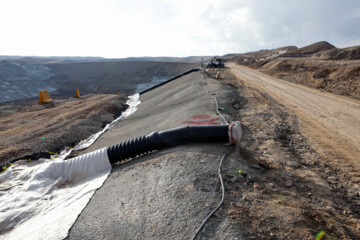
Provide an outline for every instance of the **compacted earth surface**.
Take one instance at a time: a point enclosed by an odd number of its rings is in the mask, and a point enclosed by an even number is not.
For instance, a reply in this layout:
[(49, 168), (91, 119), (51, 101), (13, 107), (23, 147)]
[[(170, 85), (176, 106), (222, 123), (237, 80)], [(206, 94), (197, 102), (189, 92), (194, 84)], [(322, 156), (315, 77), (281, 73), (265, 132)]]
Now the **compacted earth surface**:
[(4, 103), (0, 105), (0, 161), (1, 165), (20, 158), (31, 159), (37, 159), (40, 157), (45, 157), (49, 158), (51, 154), (58, 153), (67, 146), (73, 146), (80, 141), (101, 130), (104, 126), (112, 121), (122, 113), (127, 107), (125, 103), (127, 98), (125, 95), (105, 94), (99, 94), (95, 95), (87, 95), (76, 99), (72, 98), (60, 100), (54, 100), (53, 103), (41, 105), (37, 104), (38, 99), (26, 100), (10, 103)]

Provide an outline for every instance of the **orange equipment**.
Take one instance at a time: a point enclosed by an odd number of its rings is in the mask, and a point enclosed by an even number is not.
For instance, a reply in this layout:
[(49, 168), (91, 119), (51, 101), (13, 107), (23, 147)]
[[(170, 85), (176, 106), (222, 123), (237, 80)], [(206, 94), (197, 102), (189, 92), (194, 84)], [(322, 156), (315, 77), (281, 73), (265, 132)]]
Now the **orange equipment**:
[(40, 91), (39, 94), (40, 99), (38, 103), (39, 104), (49, 103), (54, 102), (52, 101), (54, 100), (50, 99), (49, 94), (47, 90), (42, 90), (44, 91)]
[(75, 94), (74, 98), (75, 97), (76, 98), (80, 98), (80, 93), (79, 89), (76, 89)]

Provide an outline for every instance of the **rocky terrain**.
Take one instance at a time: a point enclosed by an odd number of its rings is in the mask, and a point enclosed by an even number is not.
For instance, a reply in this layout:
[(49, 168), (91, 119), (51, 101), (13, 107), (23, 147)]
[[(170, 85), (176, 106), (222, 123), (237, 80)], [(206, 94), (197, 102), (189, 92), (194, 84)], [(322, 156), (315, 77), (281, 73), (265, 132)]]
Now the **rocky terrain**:
[[(292, 82), (303, 84), (315, 88), (320, 89), (341, 95), (350, 96), (356, 98), (360, 98), (360, 46), (341, 49), (336, 48), (332, 45), (326, 42), (320, 42), (298, 49), (287, 49), (286, 53), (280, 54), (275, 50), (276, 54), (269, 55), (269, 51), (265, 53), (262, 51), (256, 52), (256, 54), (242, 54), (225, 58), (229, 61), (234, 61), (239, 64), (251, 67), (259, 70), (267, 74)], [(246, 57), (247, 61), (243, 61)]]

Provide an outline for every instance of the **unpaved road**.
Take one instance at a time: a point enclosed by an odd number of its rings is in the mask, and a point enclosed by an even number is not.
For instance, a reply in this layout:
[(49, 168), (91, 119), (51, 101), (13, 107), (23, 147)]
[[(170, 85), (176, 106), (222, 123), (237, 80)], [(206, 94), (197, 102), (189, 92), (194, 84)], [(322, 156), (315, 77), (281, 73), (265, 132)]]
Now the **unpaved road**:
[(298, 84), (291, 83), (286, 81), (271, 77), (249, 68), (229, 63), (227, 66), (231, 68), (232, 72), (247, 85), (265, 92), (278, 102), (289, 108), (296, 114), (299, 119), (301, 130), (308, 138), (312, 147), (317, 150), (321, 157), (329, 162), (329, 164), (336, 164), (349, 174), (354, 182), (360, 183), (360, 101), (317, 90)]

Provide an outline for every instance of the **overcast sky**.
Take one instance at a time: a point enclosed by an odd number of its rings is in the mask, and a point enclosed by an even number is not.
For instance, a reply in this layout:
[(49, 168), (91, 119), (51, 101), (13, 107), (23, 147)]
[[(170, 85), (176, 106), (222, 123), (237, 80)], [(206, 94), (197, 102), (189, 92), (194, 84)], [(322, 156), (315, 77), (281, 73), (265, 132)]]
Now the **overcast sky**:
[(220, 55), (230, 53), (238, 53), (267, 48), (274, 48), (289, 45), (304, 46), (323, 39), (339, 47), (360, 45), (360, 0), (354, 0), (95, 0), (0, 0), (0, 55), (74, 56), (99, 56), (113, 58), (135, 56), (167, 56)]

